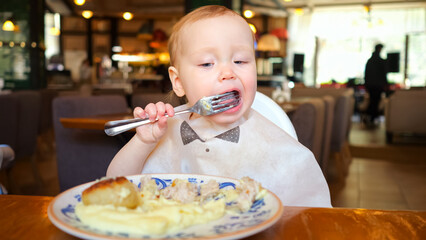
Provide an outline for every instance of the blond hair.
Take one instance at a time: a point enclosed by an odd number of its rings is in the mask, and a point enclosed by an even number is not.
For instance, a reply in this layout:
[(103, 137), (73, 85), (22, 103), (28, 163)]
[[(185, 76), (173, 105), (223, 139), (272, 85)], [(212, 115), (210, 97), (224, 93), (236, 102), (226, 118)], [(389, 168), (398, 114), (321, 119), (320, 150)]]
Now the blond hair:
[(170, 56), (170, 65), (174, 65), (176, 62), (176, 58), (181, 39), (182, 29), (187, 25), (203, 19), (214, 18), (212, 17), (222, 16), (226, 15), (239, 17), (245, 21), (245, 19), (241, 17), (238, 13), (223, 6), (215, 5), (208, 5), (206, 6), (200, 7), (186, 15), (182, 18), (174, 25), (171, 36), (170, 36), (168, 44), (168, 48)]

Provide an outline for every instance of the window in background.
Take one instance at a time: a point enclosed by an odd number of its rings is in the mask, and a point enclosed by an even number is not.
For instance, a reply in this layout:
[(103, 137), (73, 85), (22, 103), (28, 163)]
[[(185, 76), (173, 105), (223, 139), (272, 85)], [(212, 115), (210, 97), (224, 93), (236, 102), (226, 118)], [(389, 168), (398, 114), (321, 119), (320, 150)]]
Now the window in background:
[(60, 24), (60, 15), (56, 13), (55, 14), (51, 13), (46, 13), (45, 16), (45, 41), (46, 49), (45, 51), (46, 65), (49, 69), (49, 60), (52, 56), (59, 55), (60, 53), (60, 35), (61, 31)]
[(413, 87), (422, 86), (426, 86), (426, 44), (426, 33), (424, 32), (422, 33), (416, 33), (408, 35), (408, 57), (407, 76), (408, 82), (407, 80), (406, 84)]
[[(368, 14), (362, 6), (356, 6), (325, 8), (315, 8), (312, 12), (306, 11), (301, 15), (290, 12), (289, 21), (289, 34), (288, 51), (290, 56), (294, 53), (304, 53), (305, 57), (303, 78), (306, 85), (312, 86), (324, 83), (329, 83), (333, 80), (345, 84), (349, 78), (356, 79), (358, 83), (363, 83), (365, 64), (373, 51), (375, 44), (380, 43), (386, 45), (381, 56), (386, 59), (388, 53), (399, 53), (400, 72), (389, 73), (389, 82), (404, 84), (404, 68), (406, 35), (409, 34), (409, 51), (407, 76), (412, 85), (425, 84), (425, 71), (421, 66), (426, 66), (426, 58), (421, 53), (425, 53), (426, 45), (425, 37), (426, 27), (426, 4), (420, 2), (420, 7), (414, 4), (401, 6), (393, 5), (373, 5)], [(316, 70), (314, 66), (315, 52), (317, 61)]]

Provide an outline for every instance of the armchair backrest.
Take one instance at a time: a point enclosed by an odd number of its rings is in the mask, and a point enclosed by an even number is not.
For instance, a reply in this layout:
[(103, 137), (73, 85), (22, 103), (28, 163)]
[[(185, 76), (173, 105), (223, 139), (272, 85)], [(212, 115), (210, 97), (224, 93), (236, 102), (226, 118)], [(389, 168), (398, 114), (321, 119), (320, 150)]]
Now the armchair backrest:
[(333, 122), (333, 127), (331, 139), (331, 150), (335, 152), (339, 152), (342, 148), (344, 144), (348, 137), (351, 125), (351, 119), (353, 112), (354, 108), (354, 104), (353, 89), (349, 88), (342, 88), (338, 89), (334, 88), (293, 88), (292, 91), (292, 97), (323, 97), (329, 95), (335, 99)]
[(27, 157), (32, 156), (35, 152), (37, 145), (37, 138), (40, 128), (40, 117), (41, 97), (39, 91), (32, 90), (16, 91), (12, 94), (17, 96), (19, 107), (18, 132), (17, 141), (18, 139), (17, 145), (14, 149), (16, 154), (16, 158)]
[(15, 95), (11, 94), (6, 94), (4, 95), (0, 95), (0, 143), (6, 144), (15, 149), (17, 145), (18, 119), (19, 108), (18, 99)]
[(320, 164), (322, 156), (322, 144), (323, 138), (325, 105), (323, 100), (320, 98), (308, 98), (310, 99), (303, 100), (299, 106), (290, 114), (290, 118), (293, 124), (295, 129), (298, 136), (299, 142), (303, 144), (306, 147), (311, 150), (319, 164)]
[(65, 117), (83, 117), (106, 114), (122, 113), (128, 111), (127, 103), (125, 97), (118, 95), (103, 95), (99, 96), (60, 96), (54, 99), (53, 104), (53, 120), (56, 143), (58, 173), (60, 190), (63, 191), (74, 186), (100, 178), (106, 175), (107, 168), (110, 162), (121, 146), (116, 138), (107, 136), (103, 131), (96, 130), (76, 129), (70, 129), (64, 128), (60, 122), (60, 118)]

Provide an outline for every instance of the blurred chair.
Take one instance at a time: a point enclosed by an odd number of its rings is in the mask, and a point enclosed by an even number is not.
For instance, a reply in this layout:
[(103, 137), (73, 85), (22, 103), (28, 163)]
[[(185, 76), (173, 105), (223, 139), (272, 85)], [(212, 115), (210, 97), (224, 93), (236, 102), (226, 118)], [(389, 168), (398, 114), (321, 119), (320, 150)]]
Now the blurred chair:
[(298, 138), (294, 127), (292, 123), (287, 115), (281, 107), (274, 101), (270, 98), (264, 94), (260, 92), (256, 92), (255, 98), (252, 107), (255, 110), (281, 128), (285, 131), (291, 136), (297, 140)]
[(353, 96), (354, 92), (353, 89), (347, 88), (294, 88), (292, 91), (292, 97), (323, 97), (329, 95), (335, 99), (334, 112), (331, 137), (330, 149), (333, 163), (328, 163), (327, 175), (329, 175), (332, 179), (336, 177), (342, 179), (347, 175), (349, 166), (352, 159), (350, 152), (348, 140), (352, 119), (351, 120), (353, 114), (355, 101)]
[[(16, 148), (17, 144), (18, 132), (18, 123), (19, 109), (18, 98), (13, 94), (6, 94), (4, 95), (0, 95), (0, 143), (5, 145), (1, 145), (1, 151), (0, 162), (1, 160), (0, 169), (3, 171), (10, 168), (11, 162), (5, 160), (5, 156), (6, 146), (12, 149)], [(7, 182), (2, 184), (6, 184), (7, 188), (10, 190), (11, 186), (9, 171), (7, 170)], [(7, 193), (6, 189), (1, 185), (3, 194)]]
[[(2, 144), (0, 144), (0, 171), (7, 168), (14, 159), (15, 158), (15, 154), (13, 150), (10, 146)], [(0, 182), (0, 195), (4, 194), (8, 194), (8, 192), (6, 188)]]
[(321, 98), (323, 99), (325, 105), (324, 116), (323, 138), (322, 141), (322, 151), (321, 155), (320, 166), (325, 176), (326, 178), (327, 176), (327, 172), (329, 160), (331, 156), (330, 157), (331, 147), (331, 138), (333, 129), (333, 125), (334, 111), (335, 102), (334, 98), (328, 95), (325, 96)]
[(43, 133), (51, 129), (52, 129), (53, 125), (52, 120), (52, 105), (53, 99), (57, 97), (58, 95), (58, 91), (50, 89), (41, 89), (40, 92), (41, 101), (40, 112), (40, 120), (39, 133)]
[(37, 152), (43, 156), (43, 154), (54, 151), (53, 125), (52, 120), (52, 105), (53, 99), (58, 96), (58, 91), (51, 89), (41, 89), (40, 92), (41, 101), (40, 110), (40, 116), (38, 146)]
[(18, 132), (18, 124), (19, 108), (18, 99), (16, 95), (12, 94), (7, 94), (3, 95), (0, 95), (0, 136), (0, 143), (9, 145), (11, 148), (16, 149), (17, 144)]
[[(18, 129), (17, 144), (15, 148), (15, 162), (21, 161), (25, 159), (29, 159), (31, 164), (32, 172), (36, 182), (37, 187), (42, 187), (43, 183), (40, 173), (37, 166), (37, 156), (36, 152), (37, 146), (37, 140), (39, 132), (40, 124), (40, 116), (41, 96), (39, 91), (33, 90), (24, 90), (12, 93), (17, 96), (19, 108)], [(12, 178), (12, 177), (9, 172), (9, 177)], [(13, 163), (10, 169), (13, 168)]]
[(39, 91), (29, 90), (19, 91), (12, 93), (17, 96), (19, 105), (18, 136), (18, 142), (15, 151), (16, 155), (16, 159), (23, 157), (27, 157), (32, 156), (35, 152), (37, 145), (37, 137), (39, 132), (40, 124), (40, 115), (41, 97)]
[(8, 165), (6, 169), (10, 190), (19, 190), (14, 188), (13, 186), (16, 181), (12, 175), (12, 169), (16, 162), (29, 159), (31, 165), (32, 173), (36, 181), (38, 187), (42, 187), (42, 180), (37, 165), (37, 157), (36, 153), (37, 143), (37, 139), (39, 131), (40, 115), (40, 92), (33, 90), (23, 90), (0, 96), (0, 109), (1, 113), (0, 128), (1, 133), (0, 139), (0, 143), (9, 145), (15, 151), (15, 161), (11, 164)]
[(169, 103), (174, 107), (181, 105), (177, 99), (172, 99), (171, 95), (168, 93), (136, 93), (132, 95), (131, 103), (132, 109), (136, 107), (140, 107), (145, 108), (147, 104), (151, 103), (155, 103), (161, 101), (165, 103)]
[(310, 98), (302, 100), (300, 104), (296, 109), (296, 110), (290, 113), (289, 116), (297, 134), (299, 142), (312, 151), (319, 165), (322, 160), (322, 144), (323, 138), (325, 105), (323, 100), (320, 98)]
[(82, 129), (70, 129), (64, 128), (60, 122), (60, 118), (65, 117), (83, 117), (106, 114), (123, 113), (128, 111), (127, 103), (124, 96), (116, 95), (103, 95), (99, 96), (60, 96), (54, 99), (53, 104), (53, 121), (56, 143), (58, 173), (60, 189), (62, 191), (83, 183), (95, 180), (105, 176), (108, 165), (121, 146), (116, 138), (107, 136), (103, 131)]
[(411, 90), (398, 90), (391, 96), (387, 100), (385, 104), (385, 113), (386, 139), (388, 143), (392, 143), (394, 136), (401, 134), (406, 134), (414, 136), (422, 136), (426, 135), (426, 107), (422, 104), (426, 103), (426, 89), (417, 89)]

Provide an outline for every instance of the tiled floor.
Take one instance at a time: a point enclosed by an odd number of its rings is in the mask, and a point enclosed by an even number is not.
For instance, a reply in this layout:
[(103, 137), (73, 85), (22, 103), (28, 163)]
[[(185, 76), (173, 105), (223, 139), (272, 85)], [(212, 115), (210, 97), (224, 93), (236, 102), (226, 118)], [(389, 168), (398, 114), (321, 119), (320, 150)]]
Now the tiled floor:
[(426, 210), (426, 174), (426, 164), (413, 164), (395, 163), (384, 160), (378, 160), (355, 158), (352, 162), (345, 186), (340, 192), (335, 194), (333, 201), (333, 206), (338, 207), (347, 207), (377, 209), (391, 209), (400, 210), (404, 209), (417, 210)]
[(399, 143), (391, 144), (386, 144), (384, 122), (382, 121), (378, 128), (368, 129), (357, 121), (354, 121), (352, 127), (349, 140), (351, 145), (351, 153), (353, 158), (345, 184), (343, 188), (334, 187), (330, 185), (332, 194), (333, 206), (338, 207), (364, 208), (375, 209), (404, 210), (426, 210), (426, 145), (423, 138), (415, 138), (394, 139)]
[[(416, 210), (426, 210), (426, 142), (422, 139), (401, 139), (399, 143), (389, 145), (385, 143), (384, 123), (382, 121), (378, 128), (367, 129), (355, 119), (352, 125), (349, 141), (351, 153), (353, 158), (345, 182), (331, 182), (330, 187), (333, 207), (339, 207), (381, 209)], [(11, 172), (11, 176), (15, 184), (9, 187), (10, 193), (15, 194), (56, 196), (59, 192), (54, 146), (45, 143), (51, 142), (52, 137), (51, 133), (41, 138), (38, 145), (37, 166), (42, 178), (41, 184), (37, 185), (31, 167), (30, 159), (24, 159), (16, 162)], [(1, 183), (8, 181), (4, 171), (0, 176)]]

